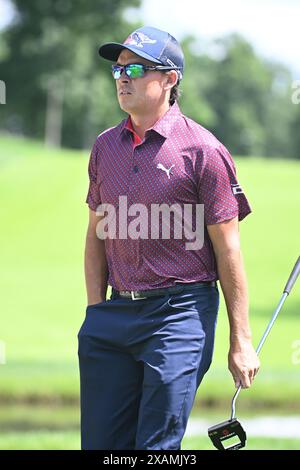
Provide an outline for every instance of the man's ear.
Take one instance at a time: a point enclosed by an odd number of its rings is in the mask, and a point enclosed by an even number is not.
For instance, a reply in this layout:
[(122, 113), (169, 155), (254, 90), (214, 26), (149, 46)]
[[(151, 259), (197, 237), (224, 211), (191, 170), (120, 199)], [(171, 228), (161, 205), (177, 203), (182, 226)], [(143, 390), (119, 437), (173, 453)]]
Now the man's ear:
[(164, 75), (168, 78), (167, 79), (165, 83), (166, 85), (166, 89), (170, 89), (174, 87), (176, 84), (178, 80), (178, 75), (176, 71), (174, 70), (172, 70), (168, 72)]

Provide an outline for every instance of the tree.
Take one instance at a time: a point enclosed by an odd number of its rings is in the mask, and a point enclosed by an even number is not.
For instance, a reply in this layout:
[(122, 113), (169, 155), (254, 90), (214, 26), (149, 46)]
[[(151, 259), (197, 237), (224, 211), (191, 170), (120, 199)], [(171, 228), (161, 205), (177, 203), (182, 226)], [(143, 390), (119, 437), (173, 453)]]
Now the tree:
[(195, 39), (190, 38), (185, 42), (187, 63), (183, 86), (182, 106), (191, 117), (212, 131), (229, 149), (233, 153), (243, 155), (290, 156), (290, 149), (289, 128), (291, 123), (290, 100), (290, 86), (291, 74), (280, 64), (266, 62), (257, 55), (250, 44), (240, 36), (235, 34), (214, 41), (207, 47), (208, 51), (213, 50), (214, 56), (202, 53), (198, 56), (195, 52)]
[(182, 46), (185, 58), (185, 69), (184, 78), (180, 86), (181, 92), (180, 102), (183, 112), (199, 123), (204, 125), (211, 129), (215, 127), (217, 123), (217, 115), (212, 103), (209, 98), (209, 92), (213, 85), (215, 78), (214, 74), (215, 68), (215, 61), (207, 55), (196, 55), (192, 50), (197, 39), (192, 36), (187, 36), (182, 42)]
[[(101, 61), (97, 51), (100, 43), (111, 40), (124, 40), (128, 34), (137, 25), (129, 25), (123, 18), (124, 10), (130, 6), (138, 6), (141, 0), (96, 0), (71, 2), (67, 0), (45, 0), (38, 2), (34, 0), (13, 0), (17, 13), (16, 19), (3, 35), (8, 48), (1, 63), (1, 77), (7, 84), (9, 95), (6, 107), (1, 107), (3, 126), (13, 131), (21, 131), (23, 134), (43, 138), (47, 121), (48, 139), (57, 143), (61, 140), (64, 146), (80, 147), (89, 145), (98, 133), (123, 115), (110, 101), (115, 94), (113, 81), (111, 80), (109, 64)], [(59, 118), (62, 124), (60, 133)]]
[(293, 106), (293, 111), (292, 116), (293, 116), (290, 128), (290, 140), (292, 144), (291, 153), (291, 157), (295, 158), (300, 159), (300, 103), (295, 103), (291, 106)]

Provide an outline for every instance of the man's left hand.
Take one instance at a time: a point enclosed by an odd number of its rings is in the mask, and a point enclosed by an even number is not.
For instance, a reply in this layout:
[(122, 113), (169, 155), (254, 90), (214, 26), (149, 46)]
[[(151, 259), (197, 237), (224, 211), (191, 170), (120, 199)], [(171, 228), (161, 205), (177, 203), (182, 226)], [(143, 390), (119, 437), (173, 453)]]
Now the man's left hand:
[(258, 357), (253, 347), (251, 341), (247, 340), (241, 340), (237, 343), (231, 344), (228, 356), (228, 367), (233, 377), (236, 388), (240, 385), (244, 388), (248, 388), (252, 385), (254, 378), (258, 371), (260, 366), (260, 362)]

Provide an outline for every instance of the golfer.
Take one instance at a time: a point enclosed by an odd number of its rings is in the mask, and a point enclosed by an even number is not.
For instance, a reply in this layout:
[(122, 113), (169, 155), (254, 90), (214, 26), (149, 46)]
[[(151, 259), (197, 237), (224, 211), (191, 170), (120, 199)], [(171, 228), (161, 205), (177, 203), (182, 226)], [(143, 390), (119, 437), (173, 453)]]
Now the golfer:
[[(184, 74), (184, 57), (180, 45), (169, 33), (150, 27), (142, 27), (131, 34), (123, 43), (106, 43), (99, 48), (99, 55), (112, 62), (112, 75), (115, 80), (119, 106), (129, 115), (119, 124), (97, 136), (89, 161), (89, 188), (87, 198), (89, 216), (85, 252), (85, 272), (88, 303), (85, 319), (78, 334), (81, 398), (81, 449), (128, 449), (171, 450), (180, 448), (197, 390), (212, 361), (215, 328), (219, 304), (218, 279), (225, 298), (230, 327), (229, 368), (237, 387), (249, 388), (260, 365), (252, 345), (248, 316), (248, 302), (247, 285), (239, 241), (239, 222), (251, 212), (247, 199), (237, 180), (234, 163), (227, 149), (207, 130), (181, 113), (177, 101), (179, 84)], [(106, 299), (108, 284), (113, 288), (110, 298)]]

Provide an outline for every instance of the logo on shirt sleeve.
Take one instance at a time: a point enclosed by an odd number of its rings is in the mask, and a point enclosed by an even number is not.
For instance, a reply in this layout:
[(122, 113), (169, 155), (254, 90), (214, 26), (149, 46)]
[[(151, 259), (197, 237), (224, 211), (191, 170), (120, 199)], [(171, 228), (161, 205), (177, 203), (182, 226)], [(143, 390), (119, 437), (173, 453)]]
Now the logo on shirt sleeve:
[(235, 195), (243, 193), (243, 191), (242, 187), (238, 184), (232, 184), (231, 186), (233, 194)]

